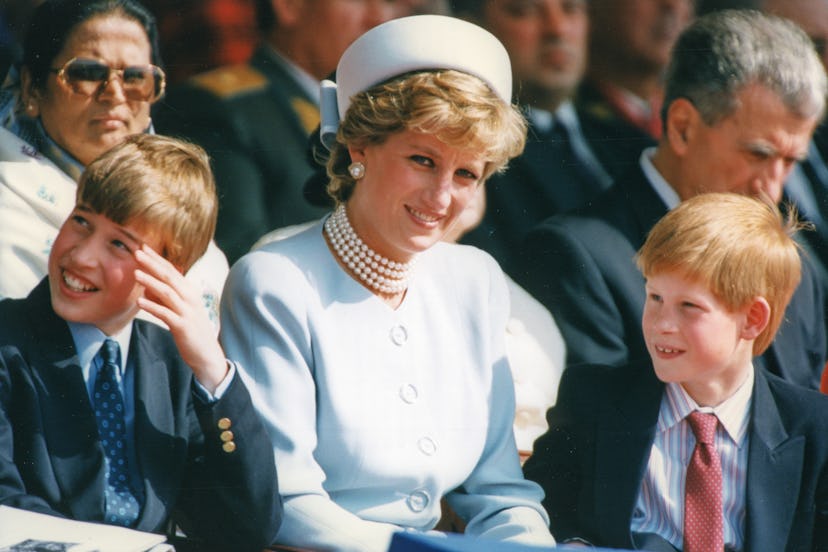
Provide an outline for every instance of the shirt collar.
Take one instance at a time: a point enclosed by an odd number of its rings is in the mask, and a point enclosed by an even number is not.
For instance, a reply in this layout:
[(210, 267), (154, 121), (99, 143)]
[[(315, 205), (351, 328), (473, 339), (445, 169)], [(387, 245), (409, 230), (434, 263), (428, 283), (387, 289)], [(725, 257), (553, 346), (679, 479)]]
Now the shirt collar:
[(120, 373), (122, 377), (126, 366), (126, 360), (131, 340), (132, 324), (127, 324), (124, 329), (111, 336), (106, 335), (94, 325), (71, 322), (67, 322), (70, 330), (84, 375), (88, 381), (88, 375), (95, 357), (98, 353), (107, 337), (114, 339), (120, 347)]
[(666, 431), (682, 421), (687, 415), (696, 410), (708, 413), (714, 413), (728, 435), (740, 448), (743, 444), (747, 429), (752, 398), (754, 378), (754, 368), (751, 366), (744, 381), (732, 396), (714, 408), (706, 407), (701, 407), (691, 398), (679, 383), (666, 383), (659, 412), (658, 431)]
[(680, 203), (680, 198), (677, 193), (658, 171), (653, 164), (652, 161), (656, 151), (656, 147), (648, 147), (642, 151), (640, 158), (640, 165), (646, 177), (657, 194), (670, 211)]
[(547, 132), (552, 130), (556, 124), (560, 124), (571, 133), (574, 130), (579, 131), (579, 125), (576, 113), (572, 102), (567, 100), (561, 104), (555, 112), (552, 112), (532, 106), (524, 106), (526, 117), (533, 126), (542, 132)]

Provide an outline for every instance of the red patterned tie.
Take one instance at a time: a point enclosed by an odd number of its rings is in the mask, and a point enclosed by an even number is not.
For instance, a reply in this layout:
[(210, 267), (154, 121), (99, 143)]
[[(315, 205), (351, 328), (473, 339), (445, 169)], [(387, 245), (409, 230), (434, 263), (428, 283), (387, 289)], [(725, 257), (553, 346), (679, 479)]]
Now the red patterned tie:
[(715, 434), (719, 419), (714, 415), (695, 411), (686, 417), (696, 437), (696, 444), (686, 472), (684, 535), (683, 552), (710, 552), (723, 551), (722, 471), (720, 458), (715, 446)]

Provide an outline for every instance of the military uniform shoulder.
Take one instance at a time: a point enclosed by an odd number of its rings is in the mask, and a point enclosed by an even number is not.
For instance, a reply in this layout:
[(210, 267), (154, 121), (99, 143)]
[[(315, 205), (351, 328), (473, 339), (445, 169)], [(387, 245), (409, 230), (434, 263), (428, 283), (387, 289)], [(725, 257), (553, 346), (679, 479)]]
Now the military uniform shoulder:
[(261, 90), (268, 85), (268, 79), (263, 73), (248, 65), (243, 64), (222, 67), (194, 76), (189, 80), (194, 86), (205, 89), (222, 99), (229, 98), (237, 95)]

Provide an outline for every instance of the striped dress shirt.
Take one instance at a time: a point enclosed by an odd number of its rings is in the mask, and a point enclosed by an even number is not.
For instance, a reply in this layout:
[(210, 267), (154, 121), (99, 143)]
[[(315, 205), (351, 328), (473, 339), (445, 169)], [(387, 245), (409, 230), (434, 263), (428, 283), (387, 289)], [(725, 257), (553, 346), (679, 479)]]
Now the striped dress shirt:
[(748, 449), (748, 428), (754, 376), (752, 367), (746, 379), (733, 396), (714, 408), (700, 407), (678, 383), (668, 383), (662, 398), (655, 436), (651, 449), (646, 472), (641, 485), (632, 518), (631, 531), (635, 533), (654, 533), (664, 538), (681, 550), (683, 543), (685, 472), (695, 445), (695, 437), (685, 417), (695, 410), (715, 414), (720, 422), (716, 432), (716, 447), (720, 455), (723, 475), (723, 530), (725, 549), (739, 551), (744, 547), (747, 463)]

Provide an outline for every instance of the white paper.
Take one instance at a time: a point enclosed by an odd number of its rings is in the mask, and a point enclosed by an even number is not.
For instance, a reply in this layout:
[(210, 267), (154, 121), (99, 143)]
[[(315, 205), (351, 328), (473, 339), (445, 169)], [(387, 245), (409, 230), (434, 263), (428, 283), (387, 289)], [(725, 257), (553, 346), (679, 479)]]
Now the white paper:
[[(7, 550), (16, 550), (13, 546), (28, 540), (44, 541), (40, 548), (30, 548), (34, 550), (53, 550), (57, 552), (144, 552), (151, 549), (155, 552), (163, 550), (174, 550), (171, 546), (161, 545), (166, 548), (153, 548), (166, 541), (165, 536), (108, 525), (75, 521), (13, 508), (0, 505), (0, 552)], [(75, 546), (60, 547), (59, 543), (75, 544)], [(55, 543), (51, 548), (47, 543)]]

